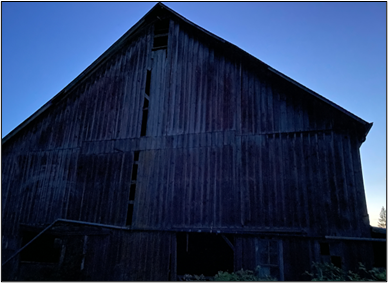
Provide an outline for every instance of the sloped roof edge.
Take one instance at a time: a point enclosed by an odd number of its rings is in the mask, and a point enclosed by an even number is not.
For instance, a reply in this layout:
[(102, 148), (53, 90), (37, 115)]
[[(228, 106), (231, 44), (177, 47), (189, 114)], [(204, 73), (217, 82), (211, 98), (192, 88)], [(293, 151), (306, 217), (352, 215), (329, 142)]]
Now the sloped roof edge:
[(40, 108), (20, 124), (9, 133), (2, 139), (2, 145), (15, 135), (21, 130), (25, 127), (37, 117), (48, 109), (58, 101), (62, 99), (69, 93), (72, 88), (84, 79), (89, 75), (102, 64), (121, 47), (121, 45), (129, 39), (138, 29), (145, 21), (146, 18), (162, 4), (158, 3), (149, 11), (134, 25), (122, 36), (115, 42), (101, 55), (72, 81), (66, 86), (58, 93)]
[(166, 6), (161, 3), (157, 3), (174, 15), (182, 20), (188, 24), (193, 26), (225, 44), (229, 44), (235, 48), (240, 52), (242, 52), (261, 64), (267, 67), (267, 69), (277, 75), (293, 84), (307, 92), (317, 98), (330, 105), (341, 112), (360, 123), (365, 127), (364, 140), (371, 128), (374, 123), (369, 123), (333, 102), (315, 92), (294, 80), (273, 68), (259, 59), (237, 46), (221, 38), (206, 30), (185, 18), (173, 10)]
[(374, 123), (369, 123), (331, 101), (322, 96), (283, 74), (237, 46), (219, 37), (185, 18), (162, 3), (159, 2), (150, 10), (133, 26), (122, 36), (114, 43), (87, 68), (57, 94), (45, 104), (15, 128), (2, 139), (2, 144), (4, 144), (35, 119), (58, 101), (64, 98), (69, 93), (71, 89), (92, 73), (96, 69), (114, 54), (121, 46), (123, 44), (129, 40), (152, 13), (158, 9), (164, 9), (187, 24), (192, 26), (224, 44), (228, 44), (242, 53), (247, 55), (255, 61), (267, 67), (269, 71), (288, 81), (326, 103), (363, 125), (365, 129), (364, 140)]
[(322, 96), (301, 84), (280, 72), (270, 66), (259, 59), (255, 57), (239, 47), (215, 35), (199, 26), (195, 24), (161, 3), (158, 3), (166, 9), (177, 17), (189, 24), (204, 32), (209, 35), (218, 40), (222, 42), (230, 45), (249, 56), (253, 59), (257, 61), (266, 66), (268, 70), (272, 72), (302, 89), (306, 91), (319, 99), (332, 106), (338, 110), (349, 116), (358, 122), (366, 126), (368, 131), (365, 133), (365, 137), (374, 123), (369, 123), (357, 116), (338, 105)]
[(343, 108), (337, 104), (324, 97), (308, 88), (287, 76), (283, 74), (275, 69), (269, 66), (268, 65), (268, 69), (279, 76), (295, 85), (300, 88), (306, 91), (312, 95), (323, 101), (328, 104), (340, 111), (362, 124), (366, 127), (366, 131), (365, 136), (367, 135), (373, 124), (374, 123), (369, 123), (357, 116)]

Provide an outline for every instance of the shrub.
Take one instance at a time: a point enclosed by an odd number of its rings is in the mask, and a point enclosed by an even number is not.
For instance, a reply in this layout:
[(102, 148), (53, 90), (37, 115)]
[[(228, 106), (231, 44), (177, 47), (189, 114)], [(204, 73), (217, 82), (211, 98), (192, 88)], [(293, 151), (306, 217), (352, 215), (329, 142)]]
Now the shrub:
[[(254, 272), (250, 270), (245, 270), (241, 269), (240, 271), (232, 272), (233, 273), (219, 271), (216, 275), (215, 274), (214, 281), (276, 281), (276, 279), (269, 276), (264, 277), (260, 277), (256, 275), (255, 274), (255, 272)], [(256, 269), (256, 273), (257, 274), (259, 274), (260, 267), (259, 265)]]
[(210, 281), (212, 280), (208, 280), (210, 279), (206, 277), (202, 274), (200, 275), (195, 275), (185, 274), (182, 279), (182, 281)]
[(367, 270), (364, 265), (360, 262), (357, 272), (350, 271), (346, 272), (331, 263), (319, 263), (313, 262), (312, 266), (313, 272), (304, 272), (312, 277), (312, 281), (386, 281), (386, 269), (372, 268), (371, 270)]
[(255, 271), (255, 272), (251, 270), (244, 270), (242, 269), (238, 271), (230, 273), (228, 272), (220, 271), (213, 277), (206, 277), (203, 275), (191, 275), (187, 274), (183, 276), (182, 280), (185, 281), (276, 281), (276, 279), (270, 276), (262, 277), (257, 276), (256, 274), (259, 274), (260, 266), (258, 266)]

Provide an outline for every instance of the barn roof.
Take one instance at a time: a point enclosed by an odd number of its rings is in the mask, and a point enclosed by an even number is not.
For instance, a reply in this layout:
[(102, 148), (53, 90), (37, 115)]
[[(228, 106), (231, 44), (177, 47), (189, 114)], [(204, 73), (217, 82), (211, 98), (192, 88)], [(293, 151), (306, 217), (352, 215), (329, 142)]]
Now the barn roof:
[(195, 29), (197, 31), (217, 42), (235, 53), (239, 53), (243, 56), (247, 56), (252, 62), (261, 68), (265, 68), (270, 72), (282, 79), (285, 80), (338, 110), (359, 124), (363, 130), (363, 137), (362, 141), (364, 141), (373, 123), (369, 123), (336, 104), (292, 79), (285, 75), (233, 44), (217, 36), (188, 20), (163, 4), (158, 2), (153, 8), (110, 47), (88, 67), (62, 90), (33, 114), (19, 125), (2, 139), (2, 144), (4, 144), (44, 112), (50, 109), (59, 101), (66, 97), (72, 90), (76, 86), (90, 76), (97, 68), (103, 64), (119, 51), (122, 46), (130, 41), (145, 27), (157, 20), (159, 15), (163, 14), (168, 16)]

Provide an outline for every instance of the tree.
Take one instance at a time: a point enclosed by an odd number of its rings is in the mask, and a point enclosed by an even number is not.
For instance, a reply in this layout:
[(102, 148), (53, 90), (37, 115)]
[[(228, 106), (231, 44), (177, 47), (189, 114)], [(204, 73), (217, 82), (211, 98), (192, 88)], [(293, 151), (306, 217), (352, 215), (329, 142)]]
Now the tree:
[(380, 213), (378, 221), (378, 227), (385, 228), (386, 228), (386, 210), (383, 205)]

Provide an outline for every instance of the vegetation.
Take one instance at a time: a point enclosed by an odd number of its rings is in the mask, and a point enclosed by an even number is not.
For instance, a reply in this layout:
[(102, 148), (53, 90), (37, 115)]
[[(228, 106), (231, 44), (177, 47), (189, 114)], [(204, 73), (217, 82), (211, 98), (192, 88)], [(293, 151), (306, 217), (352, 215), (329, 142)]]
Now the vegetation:
[[(312, 262), (312, 272), (304, 272), (311, 277), (311, 281), (386, 281), (386, 269), (382, 268), (373, 268), (369, 270), (360, 262), (357, 272), (350, 271), (346, 272), (331, 263), (318, 263)], [(232, 273), (220, 271), (213, 277), (206, 277), (203, 275), (190, 275), (186, 274), (182, 279), (185, 281), (277, 281), (277, 279), (272, 277), (258, 277), (260, 267), (258, 266), (255, 271), (242, 269)]]
[(257, 276), (256, 274), (259, 274), (260, 267), (259, 265), (256, 269), (256, 273), (250, 270), (245, 270), (241, 269), (240, 271), (230, 273), (228, 272), (224, 272), (220, 271), (215, 275), (214, 280), (215, 281), (276, 281), (276, 279), (272, 277), (268, 276), (262, 277)]
[(308, 272), (305, 273), (312, 277), (312, 281), (386, 281), (386, 269), (374, 268), (368, 271), (361, 262), (356, 272), (350, 271), (346, 272), (331, 263), (315, 263), (314, 261), (312, 265), (313, 269), (312, 273)]
[(378, 227), (382, 228), (386, 228), (386, 210), (383, 205), (380, 213), (378, 221)]
[(187, 275), (189, 274), (184, 275), (183, 280), (186, 281), (277, 281), (276, 278), (271, 277), (269, 276), (261, 277), (256, 274), (259, 274), (260, 266), (258, 266), (255, 271), (255, 272), (251, 270), (244, 270), (242, 269), (238, 271), (230, 273), (228, 272), (220, 271), (213, 277), (206, 277), (203, 275)]

